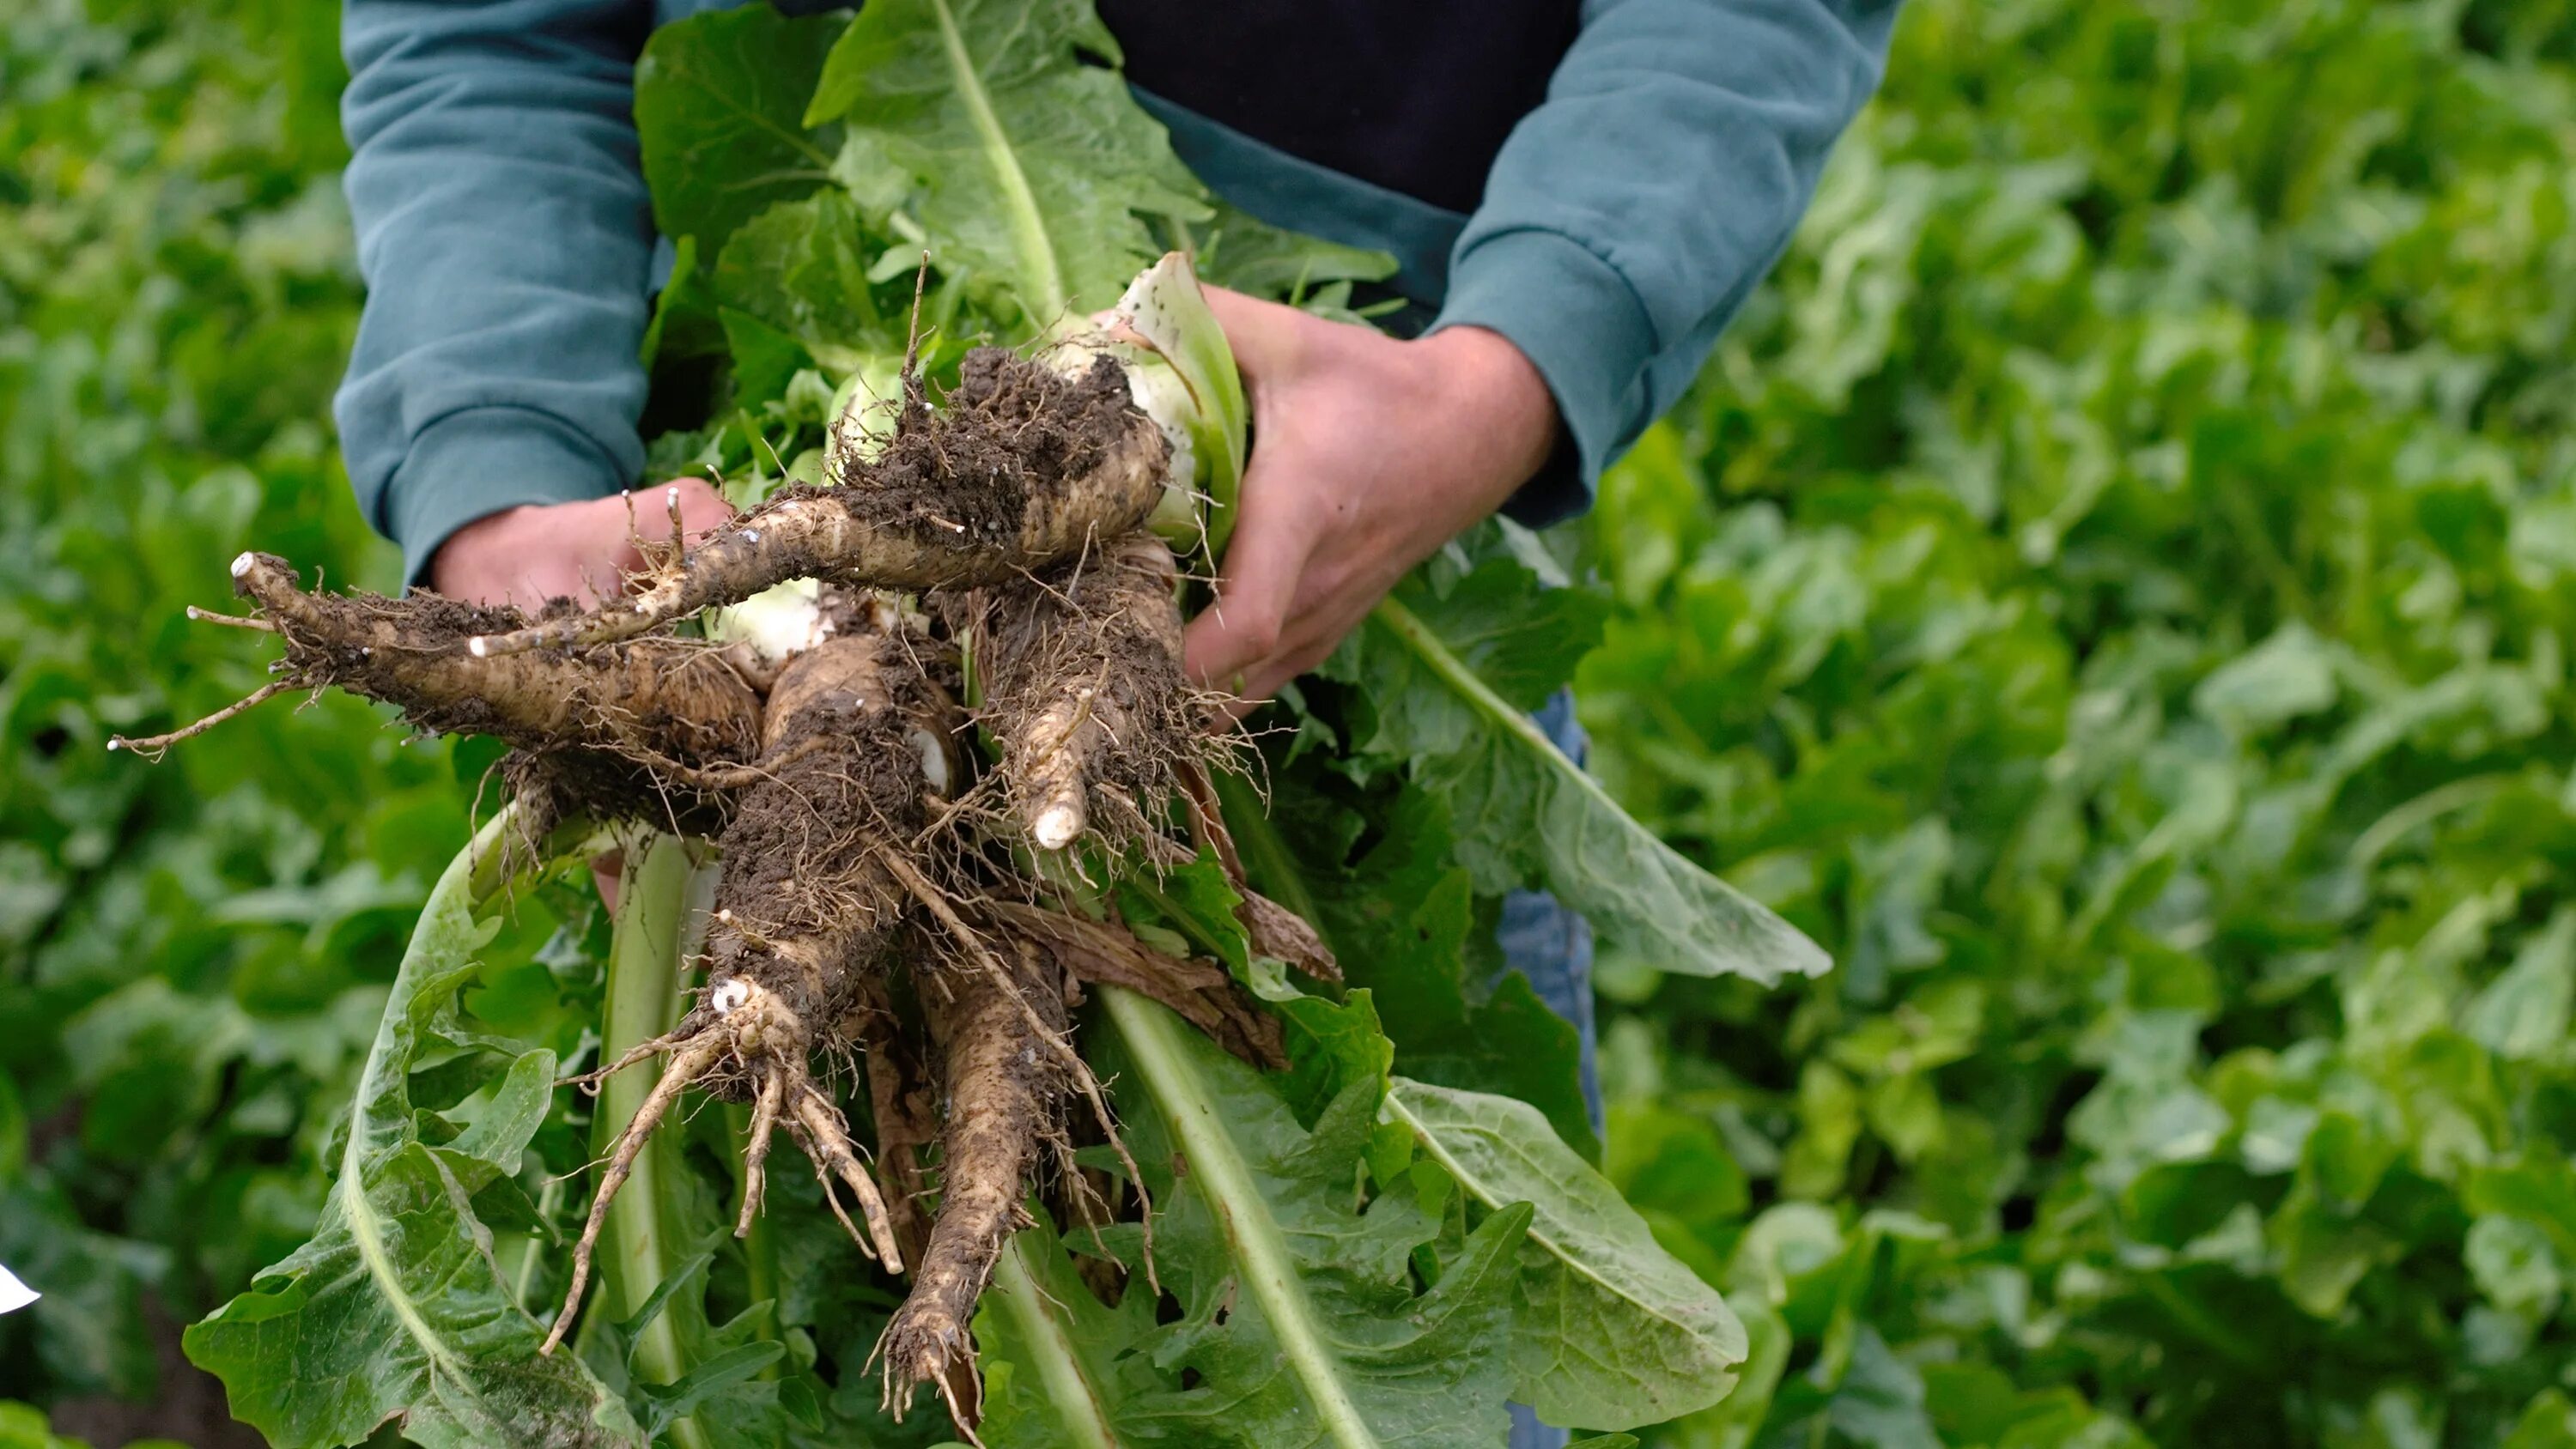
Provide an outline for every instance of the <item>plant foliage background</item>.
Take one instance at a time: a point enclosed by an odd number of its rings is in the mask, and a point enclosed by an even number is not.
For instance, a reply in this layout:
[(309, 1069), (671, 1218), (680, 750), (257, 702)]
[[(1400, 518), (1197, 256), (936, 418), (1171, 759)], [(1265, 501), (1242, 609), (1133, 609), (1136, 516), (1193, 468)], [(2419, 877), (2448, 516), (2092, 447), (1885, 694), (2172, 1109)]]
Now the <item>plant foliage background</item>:
[[(1723, 345), (1696, 398), (1611, 478), (1583, 546), (1615, 606), (1581, 678), (1598, 771), (1635, 811), (1827, 944), (1839, 969), (1772, 993), (1603, 962), (1611, 1175), (1747, 1322), (1755, 1355), (1731, 1401), (1645, 1437), (1668, 1445), (2575, 1445), (2566, 1298), (2576, 1266), (2576, 897), (2567, 650), (2576, 631), (2576, 8), (2560, 3), (1992, 4), (1915, 0), (1882, 98), (1842, 148), (1798, 246)], [(250, 541), (383, 588), (396, 570), (349, 505), (326, 418), (357, 302), (337, 184), (336, 43), (329, 9), (259, 0), (202, 14), (99, 0), (22, 0), (0, 13), (0, 1190), (0, 1257), (50, 1296), (0, 1323), (0, 1391), (111, 1441), (143, 1422), (102, 1402), (201, 1395), (170, 1338), (311, 1231), (329, 1139), (420, 899), (463, 834), (482, 758), (401, 742), (350, 701), (255, 715), (154, 770), (103, 752), (107, 734), (210, 709), (258, 681), (257, 643), (181, 624)], [(0, 1444), (47, 1443), (42, 1415), (0, 1409)], [(214, 1443), (175, 1409), (158, 1428)]]

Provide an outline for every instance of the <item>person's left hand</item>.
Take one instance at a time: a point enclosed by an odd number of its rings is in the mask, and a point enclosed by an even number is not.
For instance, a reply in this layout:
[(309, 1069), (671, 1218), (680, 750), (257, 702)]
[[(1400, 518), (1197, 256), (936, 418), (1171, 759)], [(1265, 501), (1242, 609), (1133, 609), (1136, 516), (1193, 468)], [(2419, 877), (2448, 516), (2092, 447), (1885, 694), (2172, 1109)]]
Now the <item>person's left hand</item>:
[(1558, 415), (1545, 381), (1523, 353), (1497, 332), (1459, 325), (1410, 342), (1211, 287), (1207, 295), (1243, 370), (1255, 428), (1255, 447), (1239, 492), (1239, 516), (1224, 559), (1215, 603), (1189, 625), (1185, 638), (1187, 668), (1200, 681), (1258, 701), (1323, 660), (1413, 565), (1498, 508), (1545, 463), (1557, 439)]

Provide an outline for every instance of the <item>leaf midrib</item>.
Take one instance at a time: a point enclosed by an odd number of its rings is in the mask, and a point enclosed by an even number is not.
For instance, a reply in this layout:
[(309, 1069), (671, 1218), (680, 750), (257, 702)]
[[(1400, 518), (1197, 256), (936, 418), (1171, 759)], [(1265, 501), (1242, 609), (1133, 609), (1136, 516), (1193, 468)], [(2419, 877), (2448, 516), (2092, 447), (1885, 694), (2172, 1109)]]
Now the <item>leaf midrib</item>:
[[(1401, 1099), (1401, 1079), (1383, 1100), (1388, 1111), (1401, 1118), (1423, 1148), (1465, 1188), (1491, 1209), (1505, 1206), (1490, 1183), (1467, 1168)], [(1527, 1235), (1565, 1267), (1621, 1301), (1633, 1304), (1646, 1313), (1694, 1340), (1700, 1336), (1691, 1324), (1636, 1297), (1616, 1285), (1566, 1250), (1558, 1236), (1548, 1231), (1535, 1213)]]
[(1024, 304), (1034, 303), (1032, 321), (1051, 322), (1066, 311), (1068, 302), (1061, 266), (1055, 254), (1045, 220), (1030, 183), (955, 20), (949, 0), (928, 0), (939, 26), (943, 48), (952, 69), (956, 93), (966, 109), (1000, 189), (1016, 245), (1029, 272), (1036, 297), (1022, 299)]
[(992, 1283), (1003, 1310), (1018, 1322), (1024, 1340), (1031, 1345), (1048, 1402), (1079, 1449), (1117, 1449), (1117, 1441), (1109, 1428), (1096, 1386), (1092, 1383), (1065, 1330), (1045, 1308), (1043, 1293), (1024, 1263), (1022, 1239), (1014, 1238), (1002, 1251)]
[[(365, 1194), (364, 1159), (378, 1138), (369, 1110), (379, 1094), (399, 1026), (408, 1020), (404, 986), (416, 983), (416, 958), (406, 955), (392, 988), (392, 1007), (380, 1024), (357, 1086), (342, 1166), (334, 1187), (361, 1262), (403, 1328), (439, 1371), (462, 1383), (462, 1359), (430, 1323), (402, 1285), (376, 1215)], [(498, 846), (517, 825), (519, 811), (515, 802), (495, 814), (443, 871), (423, 908), (422, 921), (462, 911), (470, 918), (477, 862)]]
[(1231, 1139), (1218, 1124), (1206, 1083), (1187, 1058), (1179, 1018), (1151, 1000), (1115, 986), (1101, 986), (1107, 1009), (1136, 1059), (1140, 1074), (1182, 1147), (1199, 1195), (1222, 1225), (1242, 1273), (1331, 1443), (1350, 1449), (1377, 1449), (1378, 1441), (1340, 1381), (1285, 1242), (1266, 1210), (1238, 1212), (1239, 1203), (1264, 1204), (1249, 1167)]
[[(1677, 868), (1699, 878), (1704, 887), (1738, 904), (1746, 921), (1785, 945), (1791, 956), (1774, 975), (1818, 975), (1830, 967), (1831, 960), (1811, 939), (1730, 884), (1701, 869), (1639, 826), (1592, 775), (1575, 765), (1529, 717), (1510, 705), (1421, 618), (1390, 594), (1377, 604), (1371, 614), (1479, 715), (1514, 737), (1543, 760), (1557, 781), (1573, 785), (1613, 822), (1642, 837), (1659, 867)], [(1739, 946), (1725, 953), (1750, 961), (1751, 953)], [(1764, 980), (1760, 971), (1738, 971), (1749, 979)]]

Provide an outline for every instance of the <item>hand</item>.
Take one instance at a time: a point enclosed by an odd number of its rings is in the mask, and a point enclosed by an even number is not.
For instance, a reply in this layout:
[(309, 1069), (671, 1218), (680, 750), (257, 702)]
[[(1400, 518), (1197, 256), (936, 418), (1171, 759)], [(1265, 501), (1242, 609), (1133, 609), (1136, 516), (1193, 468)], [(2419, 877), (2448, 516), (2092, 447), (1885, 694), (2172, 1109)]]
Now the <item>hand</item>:
[(1202, 682), (1258, 701), (1323, 660), (1413, 565), (1498, 508), (1548, 460), (1560, 426), (1553, 399), (1536, 367), (1500, 333), (1463, 325), (1408, 342), (1216, 288), (1207, 294), (1245, 376), (1256, 436), (1214, 604), (1190, 624), (1185, 637), (1187, 668)]
[[(631, 495), (552, 505), (524, 505), (480, 518), (453, 533), (433, 555), (428, 572), (428, 586), (442, 595), (485, 604), (516, 603), (531, 610), (558, 596), (598, 598), (646, 565), (638, 542), (667, 542), (670, 508), (662, 488)], [(685, 536), (693, 539), (730, 519), (734, 510), (709, 483), (686, 478), (673, 481)], [(610, 912), (616, 910), (622, 855), (613, 850), (591, 862), (595, 886)]]
[[(431, 558), (427, 584), (441, 595), (486, 604), (514, 603), (532, 611), (558, 595), (598, 602), (646, 564), (637, 543), (667, 543), (670, 525), (664, 487), (654, 487), (631, 494), (570, 503), (519, 506), (478, 519), (451, 535)], [(685, 534), (693, 540), (731, 518), (733, 510), (707, 481), (687, 478), (673, 480)]]

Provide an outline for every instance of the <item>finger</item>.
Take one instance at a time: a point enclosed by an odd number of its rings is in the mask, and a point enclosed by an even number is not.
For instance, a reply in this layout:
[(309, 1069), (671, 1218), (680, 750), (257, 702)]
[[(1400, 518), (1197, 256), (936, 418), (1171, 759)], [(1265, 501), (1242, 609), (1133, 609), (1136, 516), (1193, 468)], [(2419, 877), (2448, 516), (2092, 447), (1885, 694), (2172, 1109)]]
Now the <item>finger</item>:
[(1190, 624), (1184, 635), (1184, 665), (1191, 677), (1213, 688), (1239, 688), (1238, 678), (1271, 657), (1288, 628), (1300, 580), (1313, 547), (1312, 527), (1292, 493), (1265, 479), (1265, 470), (1257, 464), (1244, 488), (1244, 512), (1226, 551), (1216, 600)]
[(1310, 612), (1270, 656), (1248, 670), (1245, 687), (1241, 692), (1247, 700), (1260, 701), (1275, 695), (1280, 688), (1323, 664), (1337, 649), (1341, 641), (1361, 621), (1336, 616), (1332, 623), (1317, 623), (1322, 611)]
[(1221, 288), (1203, 288), (1208, 303), (1223, 331), (1248, 387), (1257, 392), (1262, 379), (1282, 373), (1301, 326), (1312, 319), (1296, 309)]

